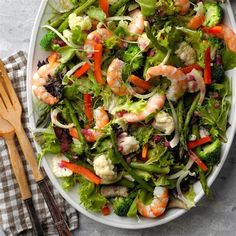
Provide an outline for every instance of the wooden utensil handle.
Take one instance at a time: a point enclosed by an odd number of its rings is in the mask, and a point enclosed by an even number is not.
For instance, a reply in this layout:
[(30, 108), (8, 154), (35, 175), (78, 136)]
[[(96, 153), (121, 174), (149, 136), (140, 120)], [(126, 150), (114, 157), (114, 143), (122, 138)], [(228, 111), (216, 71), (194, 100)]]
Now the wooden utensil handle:
[(33, 149), (28, 137), (27, 136), (22, 126), (22, 124), (18, 124), (20, 125), (15, 126), (15, 131), (19, 142), (25, 158), (30, 166), (33, 175), (36, 182), (37, 182), (43, 179), (44, 177), (44, 176), (40, 169), (38, 165), (36, 156)]
[(44, 232), (43, 231), (42, 225), (41, 225), (39, 220), (37, 216), (37, 214), (35, 210), (32, 198), (28, 198), (30, 199), (25, 199), (24, 202), (28, 211), (28, 212), (31, 220), (33, 232), (35, 236), (45, 236)]
[(31, 198), (31, 193), (28, 185), (27, 178), (25, 174), (24, 167), (14, 142), (14, 134), (9, 134), (4, 137), (7, 145), (10, 158), (13, 171), (16, 177), (17, 181), (18, 182), (21, 194), (23, 200), (30, 198)]
[(50, 211), (54, 222), (58, 232), (59, 236), (71, 236), (70, 230), (69, 229), (57, 205), (51, 192), (47, 183), (46, 178), (38, 182), (37, 183), (43, 195), (48, 207)]

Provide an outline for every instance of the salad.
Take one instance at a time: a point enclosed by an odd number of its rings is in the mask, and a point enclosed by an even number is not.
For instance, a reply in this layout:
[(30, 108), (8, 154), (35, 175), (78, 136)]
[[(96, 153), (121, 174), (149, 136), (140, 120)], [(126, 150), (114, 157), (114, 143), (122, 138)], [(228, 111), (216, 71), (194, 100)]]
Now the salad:
[(210, 197), (210, 191), (207, 185), (207, 178), (220, 160), (222, 143), (228, 142), (226, 132), (229, 125), (228, 120), (231, 104), (231, 89), (230, 80), (224, 72), (236, 66), (236, 35), (224, 22), (223, 4), (217, 1), (177, 0), (66, 0), (51, 1), (54, 13), (47, 24), (43, 26), (45, 33), (39, 44), (51, 55), (38, 63), (38, 68), (32, 79), (32, 89), (34, 100), (37, 125), (34, 135), (42, 150), (39, 156), (39, 161), (47, 154), (52, 154), (53, 172), (61, 180), (63, 188), (67, 191), (77, 187), (81, 204), (89, 211), (100, 212), (104, 215), (108, 215), (112, 212), (122, 217), (134, 217), (138, 215), (150, 218), (160, 217), (170, 208), (180, 208), (189, 209), (194, 206), (195, 191), (192, 185), (199, 180), (206, 195)]

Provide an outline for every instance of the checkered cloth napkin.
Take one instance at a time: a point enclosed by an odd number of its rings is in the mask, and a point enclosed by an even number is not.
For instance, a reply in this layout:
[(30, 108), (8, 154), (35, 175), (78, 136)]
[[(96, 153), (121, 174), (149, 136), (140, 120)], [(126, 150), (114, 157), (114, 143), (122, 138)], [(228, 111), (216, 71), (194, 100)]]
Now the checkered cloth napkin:
[[(32, 235), (32, 227), (27, 210), (22, 201), (20, 192), (14, 175), (10, 163), (6, 146), (3, 140), (0, 140), (0, 226), (4, 231), (6, 235)], [(35, 148), (32, 140), (32, 135), (29, 131), (29, 123), (26, 96), (26, 58), (24, 52), (19, 52), (3, 60), (14, 87), (23, 106), (23, 120), (24, 127), (31, 141), (34, 148)], [(54, 226), (50, 213), (41, 193), (37, 185), (33, 179), (32, 172), (24, 160), (25, 171), (27, 170), (28, 179), (30, 183), (35, 209), (41, 222), (46, 235), (56, 234), (57, 232)], [(71, 230), (78, 228), (78, 217), (77, 213), (59, 194), (49, 183), (49, 184), (53, 191), (57, 203)], [(23, 158), (23, 155), (17, 142), (17, 147), (20, 152), (20, 154)]]

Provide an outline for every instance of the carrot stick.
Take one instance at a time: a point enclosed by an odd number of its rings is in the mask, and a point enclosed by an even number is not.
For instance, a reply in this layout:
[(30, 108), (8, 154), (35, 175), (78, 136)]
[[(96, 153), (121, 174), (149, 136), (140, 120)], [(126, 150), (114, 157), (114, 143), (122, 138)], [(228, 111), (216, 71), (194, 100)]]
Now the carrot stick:
[(146, 159), (148, 154), (148, 144), (145, 144), (142, 149), (142, 159)]
[(72, 171), (73, 173), (81, 175), (93, 183), (97, 184), (98, 186), (101, 182), (101, 179), (88, 169), (82, 166), (69, 162), (62, 160), (61, 163), (62, 166)]
[(93, 114), (92, 99), (92, 95), (90, 94), (84, 94), (84, 112), (88, 120), (89, 126), (90, 127), (92, 126), (93, 120)]
[(99, 0), (99, 4), (100, 8), (104, 11), (107, 17), (109, 16), (109, 5), (108, 0)]
[(74, 74), (75, 77), (78, 78), (82, 76), (84, 74), (90, 69), (90, 65), (86, 62), (83, 66), (78, 69)]
[(94, 50), (95, 48), (94, 57), (94, 68), (95, 78), (97, 82), (101, 84), (105, 84), (105, 82), (102, 77), (102, 72), (101, 68), (102, 60), (102, 44), (96, 44)]

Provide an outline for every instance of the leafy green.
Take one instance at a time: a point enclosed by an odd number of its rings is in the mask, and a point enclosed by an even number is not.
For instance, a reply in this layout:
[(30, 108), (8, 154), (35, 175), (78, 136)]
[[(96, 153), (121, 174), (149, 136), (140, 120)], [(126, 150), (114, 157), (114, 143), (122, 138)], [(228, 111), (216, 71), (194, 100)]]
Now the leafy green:
[(106, 14), (103, 12), (101, 8), (96, 8), (98, 7), (91, 6), (87, 11), (88, 16), (93, 19), (100, 21), (98, 22), (103, 22), (106, 18)]
[(148, 143), (155, 130), (154, 129), (152, 126), (148, 125), (149, 126), (144, 126), (136, 127), (134, 128), (134, 132), (132, 132), (132, 135), (136, 137), (135, 138), (139, 141), (140, 145), (143, 145)]
[(130, 45), (124, 53), (123, 57), (123, 61), (131, 65), (131, 70), (134, 71), (135, 71), (141, 68), (143, 64), (144, 60), (144, 57), (140, 49), (137, 45)]
[(155, 14), (156, 10), (157, 0), (136, 0), (136, 2), (140, 5), (142, 14), (144, 16), (151, 16)]
[(194, 190), (192, 185), (190, 185), (190, 187), (188, 191), (189, 192), (187, 192), (183, 194), (186, 200), (187, 200), (186, 205), (187, 203), (188, 208), (194, 207), (195, 205), (194, 199), (195, 199), (196, 194)]
[(167, 15), (173, 15), (178, 11), (177, 6), (176, 8), (173, 0), (160, 0), (157, 2), (157, 6), (158, 10), (162, 11), (163, 12)]
[(114, 106), (113, 107), (109, 112), (112, 114), (114, 114), (120, 111), (125, 111), (138, 114), (138, 113), (142, 112), (146, 108), (147, 102), (148, 101), (142, 100), (141, 100), (134, 102), (129, 98), (125, 97), (116, 97), (113, 101)]
[(64, 177), (62, 180), (62, 186), (65, 191), (70, 191), (78, 182), (78, 175), (72, 174), (74, 175), (72, 175), (68, 177)]
[(76, 49), (73, 48), (68, 46), (65, 46), (60, 48), (56, 51), (61, 55), (61, 59), (60, 57), (59, 61), (64, 64), (66, 63), (74, 57)]
[(166, 188), (170, 189), (174, 189), (176, 186), (176, 180), (167, 179), (169, 178), (166, 176), (161, 176), (156, 180), (154, 182), (156, 186), (168, 187)]
[(77, 26), (71, 30), (72, 35), (71, 38), (72, 42), (75, 44), (79, 45), (83, 44), (86, 38), (86, 34), (82, 31), (80, 26)]
[(107, 199), (99, 193), (98, 189), (95, 185), (95, 184), (89, 181), (82, 177), (80, 177), (79, 180), (80, 184), (79, 185), (79, 189), (80, 201), (83, 206), (88, 210), (95, 212), (100, 212), (103, 206), (107, 203)]
[(225, 70), (230, 70), (235, 68), (236, 66), (236, 53), (232, 51), (226, 47), (226, 48), (222, 50), (222, 57), (223, 65)]
[(115, 2), (109, 7), (109, 15), (113, 16), (116, 15), (120, 15), (120, 12), (117, 11), (120, 11), (120, 9), (125, 10), (123, 9), (127, 7), (126, 6), (129, 2), (129, 0), (118, 0)]
[(117, 45), (118, 41), (117, 37), (116, 36), (112, 36), (108, 38), (106, 39), (105, 39), (104, 43), (106, 48), (111, 49), (112, 49)]
[(159, 144), (152, 145), (153, 147), (149, 149), (148, 154), (148, 159), (146, 163), (145, 161), (145, 164), (150, 165), (150, 164), (154, 164), (160, 167), (168, 167), (174, 164), (174, 158), (173, 156), (168, 150), (162, 143), (157, 143)]
[[(227, 100), (226, 96), (228, 96), (229, 95), (225, 95), (221, 101), (216, 100), (212, 98), (207, 99), (204, 105), (198, 108), (199, 113), (201, 120), (204, 125), (212, 127), (215, 135), (219, 136), (225, 143), (226, 141), (226, 132), (228, 121), (228, 117), (231, 105), (229, 101)], [(214, 131), (218, 131), (217, 133)], [(217, 109), (215, 108), (218, 107)]]
[(40, 42), (40, 45), (44, 50), (49, 51), (52, 49), (52, 39), (56, 38), (55, 37), (55, 34), (54, 33), (50, 31), (51, 32), (49, 32), (43, 36), (43, 37)]
[(83, 146), (81, 142), (77, 139), (73, 139), (73, 143), (70, 145), (70, 149), (72, 153), (76, 155), (80, 155), (83, 154)]

